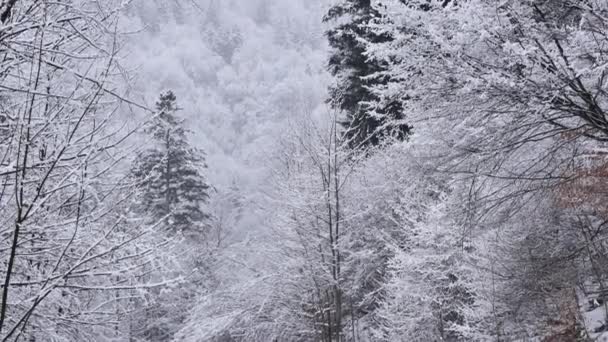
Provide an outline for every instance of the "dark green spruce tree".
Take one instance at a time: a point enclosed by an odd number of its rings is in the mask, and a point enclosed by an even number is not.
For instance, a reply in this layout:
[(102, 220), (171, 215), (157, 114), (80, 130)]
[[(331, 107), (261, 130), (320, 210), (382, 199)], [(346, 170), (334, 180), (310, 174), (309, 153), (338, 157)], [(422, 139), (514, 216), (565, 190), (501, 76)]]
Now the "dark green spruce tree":
[(329, 9), (323, 21), (336, 23), (326, 34), (332, 51), (328, 64), (329, 71), (337, 80), (337, 85), (330, 87), (330, 97), (329, 102), (332, 107), (345, 113), (346, 117), (342, 123), (345, 130), (345, 137), (348, 141), (351, 148), (363, 148), (376, 145), (389, 135), (402, 140), (406, 139), (412, 128), (404, 122), (405, 117), (401, 99), (380, 99), (371, 90), (374, 86), (387, 84), (390, 80), (388, 76), (382, 74), (387, 68), (386, 63), (369, 59), (366, 55), (366, 44), (370, 44), (388, 42), (393, 38), (389, 35), (376, 33), (369, 27), (373, 22), (380, 19), (378, 11), (373, 7), (370, 0), (343, 0)]
[(175, 95), (169, 91), (160, 96), (159, 100), (156, 104), (157, 113), (144, 132), (153, 138), (154, 144), (141, 153), (135, 161), (132, 171), (141, 191), (140, 204), (142, 210), (155, 222), (165, 220), (166, 224), (162, 224), (170, 233), (203, 234), (210, 216), (206, 211), (205, 207), (209, 198), (209, 186), (202, 172), (206, 168), (203, 151), (190, 146), (183, 123), (176, 115), (178, 109)]
[[(193, 147), (189, 143), (183, 121), (177, 115), (178, 107), (175, 94), (170, 91), (162, 94), (156, 104), (156, 113), (145, 129), (145, 133), (152, 137), (149, 147), (140, 153), (133, 163), (132, 176), (137, 183), (140, 192), (136, 210), (149, 220), (148, 224), (157, 224), (166, 236), (183, 236), (175, 240), (178, 245), (169, 247), (179, 249), (179, 263), (170, 275), (183, 278), (180, 286), (163, 289), (150, 289), (148, 295), (149, 301), (143, 306), (135, 326), (140, 327), (133, 333), (143, 341), (158, 342), (171, 340), (173, 335), (179, 330), (194, 302), (197, 290), (203, 287), (208, 275), (202, 271), (206, 253), (205, 242), (211, 217), (207, 209), (210, 188), (203, 173), (206, 168), (203, 151)], [(153, 270), (149, 276), (156, 277), (166, 276), (167, 272), (158, 276)]]

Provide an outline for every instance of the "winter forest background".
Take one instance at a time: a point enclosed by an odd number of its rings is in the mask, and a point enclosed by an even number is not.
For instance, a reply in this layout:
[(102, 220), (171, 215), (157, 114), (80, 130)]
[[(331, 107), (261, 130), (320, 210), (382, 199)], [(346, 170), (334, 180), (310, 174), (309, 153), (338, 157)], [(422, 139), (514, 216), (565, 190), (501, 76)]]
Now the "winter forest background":
[(23, 0), (0, 0), (0, 341), (373, 342), (506, 341), (569, 342), (608, 341), (608, 162), (608, 2), (599, 0)]

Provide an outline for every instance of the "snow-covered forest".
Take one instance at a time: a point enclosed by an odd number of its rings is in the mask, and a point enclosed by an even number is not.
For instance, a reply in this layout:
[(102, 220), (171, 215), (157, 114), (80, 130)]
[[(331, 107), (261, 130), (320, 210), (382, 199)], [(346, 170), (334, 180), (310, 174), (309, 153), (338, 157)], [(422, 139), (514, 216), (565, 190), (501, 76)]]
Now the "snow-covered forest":
[(49, 342), (111, 341), (146, 342), (608, 342), (608, 0), (0, 0), (0, 341)]

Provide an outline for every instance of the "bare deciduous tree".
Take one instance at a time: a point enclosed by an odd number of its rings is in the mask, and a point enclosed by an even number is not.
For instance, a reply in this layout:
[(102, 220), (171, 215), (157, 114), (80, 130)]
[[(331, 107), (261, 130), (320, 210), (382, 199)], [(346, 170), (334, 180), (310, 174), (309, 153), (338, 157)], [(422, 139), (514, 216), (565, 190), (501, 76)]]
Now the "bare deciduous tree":
[(129, 107), (145, 108), (121, 96), (119, 59), (120, 37), (117, 31), (118, 14), (122, 5), (118, 2), (98, 2), (78, 1), (56, 2), (46, 1), (9, 1), (2, 4), (0, 36), (1, 141), (0, 152), (0, 180), (2, 187), (0, 198), (0, 250), (2, 254), (2, 300), (0, 308), (0, 337), (5, 342), (25, 336), (31, 339), (96, 340), (104, 336), (121, 335), (121, 321), (128, 316), (135, 298), (146, 288), (165, 285), (167, 281), (147, 282), (143, 272), (155, 267), (154, 254), (166, 242), (156, 237), (152, 228), (142, 224), (129, 211), (134, 185), (119, 171), (132, 152), (125, 143), (134, 131), (126, 126), (118, 114)]

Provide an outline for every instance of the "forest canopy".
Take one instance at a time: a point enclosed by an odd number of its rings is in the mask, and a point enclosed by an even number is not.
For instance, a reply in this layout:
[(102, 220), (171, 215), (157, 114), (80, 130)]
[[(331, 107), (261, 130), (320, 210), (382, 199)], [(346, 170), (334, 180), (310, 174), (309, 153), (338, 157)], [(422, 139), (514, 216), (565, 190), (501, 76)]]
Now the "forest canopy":
[(577, 342), (608, 341), (608, 208), (605, 203), (608, 174), (608, 95), (607, 91), (608, 2), (588, 0), (508, 0), (503, 2), (438, 0), (0, 0), (0, 341), (382, 342), (499, 341)]

